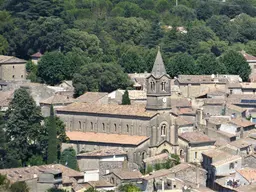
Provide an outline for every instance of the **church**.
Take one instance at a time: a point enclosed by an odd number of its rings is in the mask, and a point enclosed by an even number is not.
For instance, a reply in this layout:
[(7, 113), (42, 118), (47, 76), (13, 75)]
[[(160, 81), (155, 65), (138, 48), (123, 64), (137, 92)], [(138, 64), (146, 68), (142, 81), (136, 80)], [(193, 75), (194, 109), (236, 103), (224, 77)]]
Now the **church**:
[(121, 105), (113, 104), (89, 103), (80, 103), (76, 102), (62, 108), (56, 109), (56, 113), (66, 125), (66, 134), (71, 139), (69, 143), (63, 144), (63, 148), (73, 146), (78, 153), (91, 151), (106, 148), (119, 147), (127, 152), (129, 161), (140, 164), (144, 158), (153, 156), (165, 152), (178, 154), (178, 132), (177, 127), (175, 124), (175, 116), (172, 115), (171, 110), (171, 78), (166, 72), (165, 66), (159, 49), (151, 73), (146, 79), (147, 91), (147, 100), (146, 104)]

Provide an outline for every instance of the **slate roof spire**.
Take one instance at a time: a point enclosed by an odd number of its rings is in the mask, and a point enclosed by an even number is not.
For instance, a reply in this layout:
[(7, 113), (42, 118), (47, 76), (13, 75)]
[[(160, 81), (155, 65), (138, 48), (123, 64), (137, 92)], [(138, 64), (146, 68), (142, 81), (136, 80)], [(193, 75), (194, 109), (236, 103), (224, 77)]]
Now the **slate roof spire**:
[(156, 58), (154, 64), (153, 68), (151, 73), (154, 77), (159, 78), (166, 74), (166, 71), (164, 63), (161, 55), (160, 48), (159, 46), (158, 49), (158, 50)]

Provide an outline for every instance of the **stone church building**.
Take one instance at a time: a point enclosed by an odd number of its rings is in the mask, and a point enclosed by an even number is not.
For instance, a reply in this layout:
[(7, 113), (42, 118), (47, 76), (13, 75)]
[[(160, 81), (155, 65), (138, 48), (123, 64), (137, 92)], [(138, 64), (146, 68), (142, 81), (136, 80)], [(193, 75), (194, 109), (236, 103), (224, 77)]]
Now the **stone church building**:
[(120, 147), (127, 152), (129, 161), (140, 164), (144, 158), (156, 155), (163, 152), (178, 153), (178, 132), (175, 123), (175, 117), (171, 115), (171, 78), (166, 72), (165, 66), (160, 51), (158, 51), (151, 74), (147, 78), (147, 104), (124, 105), (93, 103), (79, 103), (77, 102), (56, 110), (56, 114), (62, 119), (66, 126), (66, 132), (71, 141), (67, 144), (63, 144), (63, 148), (73, 146), (78, 152), (83, 151), (90, 151), (107, 147)]

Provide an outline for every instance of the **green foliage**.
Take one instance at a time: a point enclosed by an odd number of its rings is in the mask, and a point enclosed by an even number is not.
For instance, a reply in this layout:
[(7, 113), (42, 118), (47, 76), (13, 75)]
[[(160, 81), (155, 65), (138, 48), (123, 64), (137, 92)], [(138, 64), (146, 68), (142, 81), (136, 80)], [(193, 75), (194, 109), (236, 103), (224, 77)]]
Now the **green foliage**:
[(85, 91), (91, 91), (110, 92), (115, 90), (119, 88), (124, 89), (130, 85), (130, 81), (128, 77), (122, 70), (120, 66), (114, 63), (94, 63), (92, 64), (83, 66), (80, 70), (80, 72), (74, 75), (73, 84), (75, 88), (75, 95), (78, 96), (84, 94)]
[(26, 64), (26, 70), (28, 74), (27, 76), (28, 77), (26, 78), (31, 80), (31, 82), (36, 82), (38, 81), (37, 74), (37, 64), (36, 66), (33, 62), (32, 64), (32, 61), (28, 61)]
[(42, 133), (41, 122), (42, 118), (40, 108), (36, 106), (35, 102), (26, 89), (21, 88), (15, 91), (13, 100), (12, 100), (6, 113), (6, 120), (7, 118), (6, 127), (6, 135), (8, 152), (11, 157), (16, 160), (21, 160), (23, 163), (31, 157), (40, 147), (39, 138)]
[(75, 170), (79, 170), (77, 161), (76, 154), (75, 150), (71, 147), (66, 149), (61, 153), (60, 162), (60, 163), (70, 168)]
[(129, 96), (129, 94), (127, 90), (126, 89), (122, 97), (122, 105), (130, 105), (131, 103)]
[(57, 134), (55, 118), (54, 112), (53, 105), (51, 105), (50, 112), (49, 122), (48, 125), (47, 130), (48, 128), (48, 145), (47, 162), (48, 164), (57, 163)]
[(140, 192), (141, 191), (140, 188), (139, 188), (131, 183), (129, 184), (121, 185), (118, 189), (119, 191), (126, 192)]
[(154, 166), (155, 171), (156, 170), (160, 170), (162, 167), (160, 163), (156, 163)]
[(48, 189), (47, 192), (68, 192), (66, 190), (62, 189), (50, 188), (52, 189)]
[(8, 180), (6, 175), (1, 175), (0, 173), (0, 191), (5, 191), (9, 189), (10, 185), (10, 184), (9, 180)]
[(29, 188), (25, 182), (26, 181), (19, 181), (21, 182), (16, 182), (11, 185), (10, 187), (10, 191), (13, 192), (29, 192)]
[(146, 173), (149, 173), (153, 171), (153, 167), (150, 165), (149, 164), (146, 168)]
[(171, 154), (171, 158), (176, 159), (174, 161), (174, 165), (176, 165), (180, 164), (180, 159), (178, 155), (176, 154)]
[(9, 46), (8, 42), (1, 34), (0, 37), (0, 53), (1, 55), (6, 54)]
[(241, 53), (231, 50), (223, 54), (220, 59), (220, 63), (221, 63), (225, 66), (228, 73), (231, 74), (236, 74), (240, 75), (240, 77), (244, 80), (242, 81), (247, 81), (249, 78), (250, 72), (251, 74), (251, 69), (249, 65), (246, 61), (244, 57), (243, 57)]
[(91, 187), (84, 191), (85, 192), (98, 192), (98, 190), (94, 189), (96, 188)]
[(44, 55), (38, 63), (38, 75), (42, 80), (44, 82), (51, 85), (55, 85), (58, 84), (68, 76), (67, 72), (68, 70), (66, 59), (63, 53), (59, 52), (55, 51), (57, 52), (53, 52), (45, 53)]
[(33, 155), (32, 157), (28, 159), (27, 164), (31, 166), (37, 166), (45, 164), (41, 155)]

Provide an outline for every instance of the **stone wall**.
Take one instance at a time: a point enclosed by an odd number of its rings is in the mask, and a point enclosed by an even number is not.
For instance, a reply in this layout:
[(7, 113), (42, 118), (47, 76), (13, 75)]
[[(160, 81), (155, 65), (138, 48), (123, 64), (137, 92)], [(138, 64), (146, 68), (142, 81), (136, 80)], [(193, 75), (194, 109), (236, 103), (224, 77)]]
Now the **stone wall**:
[(3, 64), (0, 66), (1, 70), (0, 79), (3, 80), (21, 80), (25, 80), (26, 78), (26, 65), (25, 63), (23, 64)]

